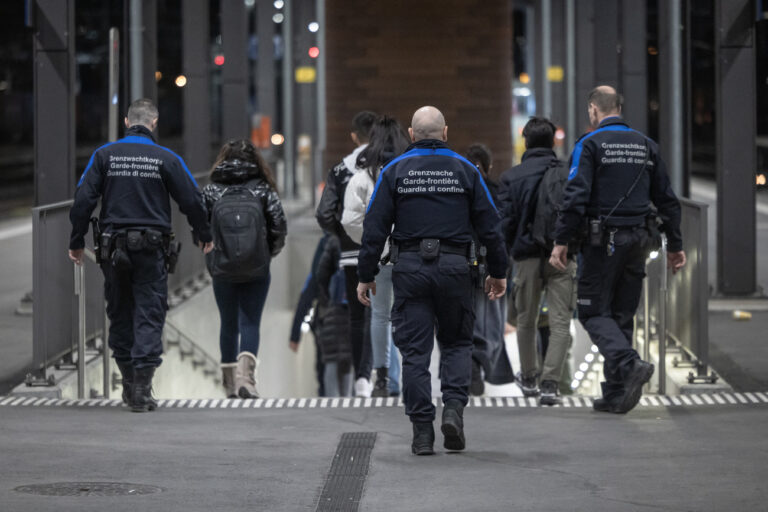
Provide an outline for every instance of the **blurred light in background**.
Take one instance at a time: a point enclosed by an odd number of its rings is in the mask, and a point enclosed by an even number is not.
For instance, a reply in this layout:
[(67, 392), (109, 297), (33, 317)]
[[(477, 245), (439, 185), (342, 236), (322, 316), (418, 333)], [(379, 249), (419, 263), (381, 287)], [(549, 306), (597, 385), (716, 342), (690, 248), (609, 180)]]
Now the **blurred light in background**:
[(163, 75), (162, 72), (156, 70), (155, 75), (156, 82), (158, 82), (162, 79)]
[(320, 52), (318, 47), (317, 47), (314, 46), (309, 48), (308, 53), (309, 57), (313, 58), (313, 59), (318, 57)]
[(271, 141), (273, 145), (281, 145), (283, 144), (285, 139), (283, 135), (278, 133), (276, 133), (271, 136)]
[(313, 33), (317, 32), (319, 29), (319, 23), (318, 23), (314, 21), (308, 24), (308, 30)]
[(175, 81), (175, 85), (178, 87), (183, 87), (187, 84), (187, 80), (185, 76), (184, 75), (180, 75), (176, 77)]
[(220, 66), (222, 66), (225, 62), (225, 57), (222, 55), (220, 54), (215, 56), (214, 61), (215, 65)]
[(282, 0), (275, 0), (273, 4), (276, 9), (282, 9), (284, 5), (284, 1)]
[(284, 18), (284, 15), (281, 13), (275, 13), (272, 18), (273, 22), (278, 24), (283, 22)]
[(564, 140), (565, 138), (565, 133), (563, 129), (559, 128), (558, 128), (555, 133), (555, 138), (558, 140)]
[(519, 80), (522, 84), (526, 84), (530, 83), (530, 77), (528, 73), (527, 73), (524, 72), (519, 75)]

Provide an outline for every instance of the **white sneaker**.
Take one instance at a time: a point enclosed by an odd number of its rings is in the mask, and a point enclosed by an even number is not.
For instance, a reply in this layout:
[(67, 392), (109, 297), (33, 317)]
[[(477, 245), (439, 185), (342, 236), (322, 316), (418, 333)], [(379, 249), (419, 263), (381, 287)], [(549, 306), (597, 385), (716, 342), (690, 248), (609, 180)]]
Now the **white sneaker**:
[(373, 388), (373, 386), (370, 380), (361, 377), (356, 380), (354, 387), (355, 397), (370, 398)]

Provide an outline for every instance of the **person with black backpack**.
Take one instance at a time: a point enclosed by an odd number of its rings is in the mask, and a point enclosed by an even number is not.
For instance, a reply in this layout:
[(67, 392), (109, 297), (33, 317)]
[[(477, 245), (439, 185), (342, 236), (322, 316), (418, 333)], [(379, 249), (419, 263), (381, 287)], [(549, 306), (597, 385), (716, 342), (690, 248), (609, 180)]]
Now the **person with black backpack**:
[(260, 339), (260, 323), (270, 283), (270, 261), (283, 249), (286, 233), (286, 220), (271, 170), (253, 144), (247, 140), (228, 141), (222, 148), (213, 166), (210, 177), (211, 183), (202, 190), (209, 216), (215, 248), (206, 257), (206, 263), (213, 280), (213, 289), (221, 320), (220, 335), (221, 363), (224, 386), (228, 397), (257, 398), (256, 380), (257, 358)]
[[(539, 377), (541, 384), (541, 405), (554, 405), (559, 403), (558, 386), (571, 342), (570, 323), (575, 307), (576, 262), (571, 257), (562, 271), (547, 262), (553, 246), (551, 235), (558, 213), (560, 197), (569, 172), (553, 151), (555, 127), (548, 119), (533, 116), (523, 128), (526, 147), (521, 164), (502, 174), (500, 196), (505, 237), (514, 260), (515, 270), (513, 280), (515, 288), (514, 300), (517, 311), (517, 337), (521, 368), (520, 386), (526, 396), (539, 396)], [(541, 366), (537, 346), (537, 330), (543, 293), (548, 299), (550, 335), (548, 348)]]

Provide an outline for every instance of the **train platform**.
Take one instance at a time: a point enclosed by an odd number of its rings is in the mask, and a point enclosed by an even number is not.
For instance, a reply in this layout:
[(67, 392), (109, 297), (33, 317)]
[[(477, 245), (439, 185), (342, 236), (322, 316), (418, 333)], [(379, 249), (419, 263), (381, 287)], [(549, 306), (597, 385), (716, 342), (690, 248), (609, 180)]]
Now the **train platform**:
[[(768, 357), (764, 344), (768, 313), (765, 301), (712, 299), (709, 316), (711, 366), (734, 390), (707, 394), (670, 396), (647, 395), (636, 409), (625, 416), (593, 412), (589, 396), (566, 397), (563, 406), (547, 408), (497, 388), (483, 398), (473, 398), (466, 411), (467, 449), (462, 453), (446, 453), (438, 430), (435, 457), (415, 457), (410, 454), (411, 428), (397, 399), (320, 399), (296, 393), (294, 388), (265, 388), (265, 399), (244, 401), (206, 397), (174, 398), (162, 395), (159, 410), (150, 414), (130, 414), (117, 399), (72, 400), (38, 396), (5, 396), (21, 379), (31, 360), (31, 318), (14, 314), (31, 281), (31, 223), (22, 218), (1, 222), (0, 326), (2, 354), (0, 363), (0, 505), (1, 512), (64, 510), (310, 510), (462, 510), (687, 511), (762, 510), (768, 498), (765, 429), (768, 417)], [(299, 367), (285, 340), (276, 340), (264, 372), (284, 376)], [(308, 233), (294, 252), (305, 258), (313, 246), (310, 217), (294, 219), (294, 233)], [(199, 317), (184, 326), (214, 340), (216, 326)], [(758, 209), (758, 246), (768, 245), (768, 214)], [(698, 199), (713, 203), (707, 183), (693, 190)], [(289, 321), (289, 312), (275, 309), (272, 326)], [(761, 285), (768, 284), (768, 267), (763, 259), (757, 275)], [(752, 315), (750, 320), (733, 320), (732, 309), (747, 309)], [(204, 292), (190, 299), (215, 312)], [(286, 291), (277, 289), (270, 300), (287, 305)]]
[(167, 401), (153, 414), (131, 414), (116, 401), (97, 400), (77, 402), (22, 398), (0, 400), (0, 483), (0, 507), (4, 512), (77, 510), (262, 511), (434, 511), (455, 510), (478, 511), (681, 511), (764, 510), (768, 495), (765, 462), (768, 452), (763, 430), (768, 420), (768, 397), (764, 394), (715, 394), (708, 402), (667, 398), (644, 402), (626, 416), (592, 412), (588, 400), (568, 401), (566, 406), (550, 408), (531, 407), (522, 399), (475, 399), (465, 411), (467, 449), (460, 453), (446, 453), (438, 430), (435, 456), (419, 457), (410, 454), (411, 429), (400, 405), (361, 400), (312, 400)]

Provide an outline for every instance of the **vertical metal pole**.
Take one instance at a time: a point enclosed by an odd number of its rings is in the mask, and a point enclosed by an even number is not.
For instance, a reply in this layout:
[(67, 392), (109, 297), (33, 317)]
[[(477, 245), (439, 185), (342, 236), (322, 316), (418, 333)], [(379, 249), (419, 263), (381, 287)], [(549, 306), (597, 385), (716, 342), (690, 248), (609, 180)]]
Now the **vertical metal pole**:
[(83, 266), (74, 264), (74, 270), (75, 294), (78, 298), (77, 303), (78, 330), (77, 333), (77, 350), (78, 358), (77, 363), (78, 385), (78, 399), (85, 398), (85, 349), (86, 327), (86, 320), (85, 281), (84, 277)]
[(669, 158), (668, 165), (672, 188), (680, 196), (684, 190), (683, 181), (684, 177), (683, 160), (684, 155), (683, 108), (683, 63), (681, 25), (682, 20), (681, 13), (681, 0), (672, 0), (667, 3), (669, 10), (669, 48), (670, 54), (669, 58), (670, 112), (670, 146), (668, 150)]
[(659, 359), (658, 364), (658, 393), (663, 396), (666, 392), (666, 358), (667, 328), (667, 284), (668, 278), (667, 263), (667, 243), (666, 236), (662, 236), (662, 246), (659, 255), (661, 270), (659, 293), (659, 322), (658, 345), (658, 355)]
[(547, 118), (551, 118), (552, 114), (552, 98), (551, 83), (548, 78), (548, 72), (551, 65), (551, 24), (552, 20), (551, 13), (551, 0), (541, 0), (541, 30), (542, 52), (542, 68), (541, 72), (542, 82), (542, 98), (541, 109), (537, 109)]
[(103, 338), (102, 355), (103, 377), (103, 395), (105, 399), (109, 399), (111, 392), (111, 364), (110, 350), (108, 341), (109, 339), (109, 320), (106, 311), (106, 306), (103, 313)]
[(271, 132), (274, 133), (276, 119), (275, 56), (274, 35), (275, 31), (272, 19), (272, 13), (274, 9), (272, 2), (266, 1), (258, 1), (256, 7), (258, 47), (258, 56), (255, 76), (254, 76), (257, 101), (257, 112), (269, 119)]
[(567, 100), (566, 133), (566, 151), (570, 152), (574, 145), (577, 137), (576, 118), (576, 43), (575, 0), (566, 0), (566, 96)]
[(130, 101), (144, 97), (143, 82), (143, 44), (142, 40), (143, 30), (143, 0), (131, 0), (130, 5)]
[(293, 102), (294, 81), (293, 72), (293, 46), (292, 42), (293, 34), (293, 18), (292, 14), (293, 0), (285, 0), (284, 7), (284, 18), (282, 29), (284, 53), (283, 58), (283, 81), (282, 85), (283, 103), (284, 158), (285, 164), (284, 180), (283, 184), (285, 197), (294, 198), (293, 186), (295, 169), (295, 146)]
[(320, 51), (317, 64), (317, 85), (316, 89), (317, 99), (316, 103), (317, 107), (317, 136), (315, 166), (315, 171), (313, 183), (312, 204), (315, 205), (315, 196), (316, 186), (323, 181), (324, 157), (327, 141), (326, 100), (326, 42), (325, 37), (326, 31), (325, 0), (316, 0), (316, 11), (317, 21), (320, 27), (317, 33), (317, 44)]
[[(650, 308), (649, 279), (647, 276), (643, 281), (643, 312), (644, 310), (643, 319), (643, 360), (648, 361), (650, 357)], [(651, 263), (654, 261), (650, 259)]]
[(119, 88), (120, 84), (119, 79), (119, 30), (114, 27), (109, 30), (109, 74), (108, 78), (109, 82), (108, 87), (108, 140), (113, 141), (117, 140), (118, 134), (118, 124)]

